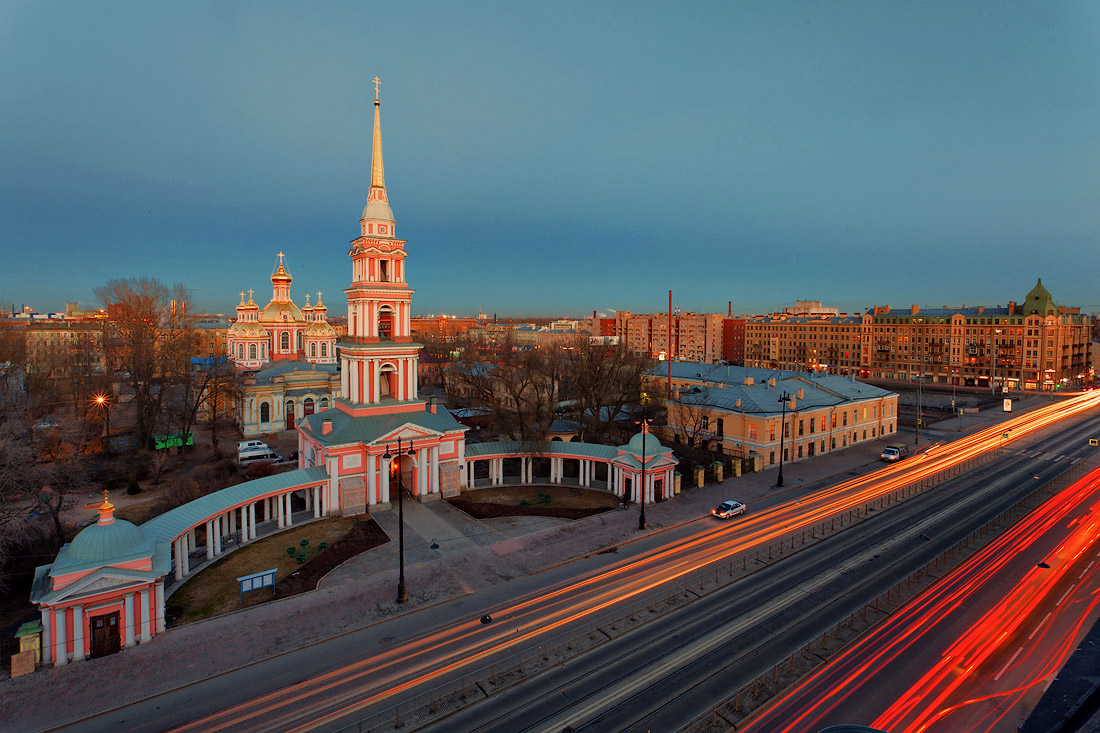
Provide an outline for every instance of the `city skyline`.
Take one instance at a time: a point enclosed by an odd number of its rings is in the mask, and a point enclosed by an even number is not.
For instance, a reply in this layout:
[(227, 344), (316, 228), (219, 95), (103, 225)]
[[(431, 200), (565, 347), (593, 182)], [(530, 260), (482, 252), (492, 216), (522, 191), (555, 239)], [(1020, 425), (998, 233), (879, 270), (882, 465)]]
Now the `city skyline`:
[(664, 311), (669, 289), (684, 312), (768, 313), (808, 298), (853, 314), (878, 306), (1003, 305), (1022, 298), (1040, 276), (1058, 303), (1096, 312), (1100, 303), (1080, 272), (1096, 268), (1100, 138), (1090, 123), (1100, 111), (1100, 73), (1090, 57), (1100, 34), (1100, 9), (1085, 3), (1007, 9), (997, 4), (896, 6), (855, 3), (827, 8), (795, 3), (756, 7), (698, 4), (688, 13), (656, 7), (563, 5), (550, 9), (480, 4), (461, 9), (430, 3), (390, 8), (335, 3), (324, 15), (290, 7), (131, 5), (30, 4), (5, 8), (0, 63), (11, 83), (0, 121), (4, 190), (0, 212), (9, 257), (0, 302), (61, 311), (66, 300), (97, 306), (92, 290), (112, 278), (150, 276), (191, 287), (199, 310), (232, 314), (240, 290), (254, 289), (263, 300), (277, 252), (286, 252), (295, 300), (322, 289), (335, 317), (343, 312), (347, 249), (369, 186), (372, 77), (380, 76), (385, 157), (394, 172), (387, 182), (398, 226), (416, 260), (409, 273), (420, 313), (542, 315)]

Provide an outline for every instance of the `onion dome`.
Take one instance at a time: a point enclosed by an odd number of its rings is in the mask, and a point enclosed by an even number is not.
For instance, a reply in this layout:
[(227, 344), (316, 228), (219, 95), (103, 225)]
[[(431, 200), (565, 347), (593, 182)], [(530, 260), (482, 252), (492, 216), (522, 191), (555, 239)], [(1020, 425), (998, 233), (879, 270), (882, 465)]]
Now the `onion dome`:
[(271, 278), (272, 283), (288, 283), (292, 282), (292, 277), (285, 267), (283, 261), (283, 256), (280, 252), (280, 260), (276, 270), (272, 275)]
[(144, 534), (137, 526), (128, 521), (114, 518), (113, 513), (114, 507), (109, 501), (104, 490), (104, 501), (99, 507), (99, 518), (97, 522), (78, 533), (67, 549), (68, 556), (81, 561), (103, 561), (131, 554), (141, 549), (145, 544)]
[(314, 307), (310, 305), (309, 295), (307, 292), (305, 305), (300, 309), (307, 321), (311, 321), (313, 319), (311, 317), (314, 311)]

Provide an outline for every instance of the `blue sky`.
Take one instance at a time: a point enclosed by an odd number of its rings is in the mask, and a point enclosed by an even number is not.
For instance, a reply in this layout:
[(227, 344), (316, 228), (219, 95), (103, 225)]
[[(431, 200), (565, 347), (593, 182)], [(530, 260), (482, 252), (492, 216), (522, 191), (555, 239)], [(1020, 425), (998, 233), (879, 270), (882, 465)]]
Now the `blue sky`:
[(419, 313), (559, 315), (664, 310), (669, 288), (683, 311), (762, 313), (808, 298), (854, 312), (875, 305), (994, 305), (1021, 300), (1039, 276), (1059, 303), (1100, 311), (1095, 275), (1100, 264), (1100, 2), (443, 3), (13, 2), (0, 2), (0, 301), (59, 310), (67, 299), (94, 305), (93, 288), (114, 277), (150, 276), (190, 286), (201, 309), (231, 313), (239, 291), (253, 287), (266, 303), (276, 252), (285, 251), (300, 305), (306, 291), (323, 290), (332, 315), (342, 312), (351, 269), (347, 254), (369, 186), (372, 78), (380, 76), (386, 179), (400, 235), (408, 240), (408, 276)]

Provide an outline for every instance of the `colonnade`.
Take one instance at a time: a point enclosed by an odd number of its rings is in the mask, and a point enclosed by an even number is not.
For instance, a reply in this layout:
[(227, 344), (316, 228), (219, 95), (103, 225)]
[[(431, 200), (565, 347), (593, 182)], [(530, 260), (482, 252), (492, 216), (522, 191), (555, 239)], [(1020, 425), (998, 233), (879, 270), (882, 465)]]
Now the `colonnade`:
[[(242, 545), (257, 538), (257, 505), (262, 505), (263, 521), (274, 521), (277, 530), (293, 526), (293, 518), (291, 502), (294, 494), (301, 492), (307, 511), (312, 509), (314, 519), (326, 516), (322, 494), (323, 486), (318, 485), (306, 488), (298, 488), (264, 497), (260, 497), (218, 513), (203, 522), (206, 537), (205, 552), (207, 560), (213, 560), (225, 552), (224, 543), (227, 537)], [(190, 554), (198, 551), (196, 539), (197, 523), (172, 540), (175, 581), (181, 581), (191, 574)]]
[[(592, 459), (556, 456), (514, 455), (483, 458), (466, 458), (464, 487), (471, 489), (477, 488), (475, 481), (476, 463), (487, 462), (489, 470), (488, 488), (505, 484), (504, 460), (520, 460), (518, 482), (524, 484), (535, 484), (534, 464), (537, 459), (548, 460), (550, 469), (547, 482), (551, 484), (573, 483), (582, 488), (609, 489), (617, 483), (616, 475), (619, 468), (606, 459)], [(574, 478), (565, 476), (566, 460), (576, 460), (578, 465), (578, 475)], [(607, 467), (607, 479), (596, 478), (596, 467), (601, 464)]]
[[(53, 608), (42, 608), (41, 613), (43, 648), (43, 661), (52, 661), (55, 667), (86, 659), (91, 651), (91, 639), (85, 632), (93, 618), (106, 614), (119, 608), (119, 601), (104, 603), (80, 603)], [(125, 648), (151, 640), (154, 633), (162, 633), (165, 629), (164, 614), (156, 610), (164, 608), (164, 591), (163, 580), (129, 591), (121, 598), (120, 641)]]

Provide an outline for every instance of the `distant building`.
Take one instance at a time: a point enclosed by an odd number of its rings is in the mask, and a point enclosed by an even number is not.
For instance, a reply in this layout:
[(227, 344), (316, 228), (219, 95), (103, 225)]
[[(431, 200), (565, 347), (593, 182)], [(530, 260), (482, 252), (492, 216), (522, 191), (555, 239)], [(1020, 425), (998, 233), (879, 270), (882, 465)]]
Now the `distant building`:
[(615, 334), (635, 356), (712, 363), (723, 358), (723, 316), (719, 314), (673, 313), (670, 328), (669, 313), (647, 314), (633, 314), (628, 311), (618, 311), (615, 320)]
[(422, 338), (432, 338), (447, 341), (452, 341), (466, 334), (469, 329), (477, 325), (477, 318), (463, 318), (441, 315), (426, 317), (413, 317), (410, 322), (412, 335)]
[(56, 377), (66, 377), (92, 373), (103, 374), (107, 368), (103, 345), (104, 331), (101, 321), (61, 320), (32, 321), (25, 329), (27, 364), (30, 370), (49, 374)]

